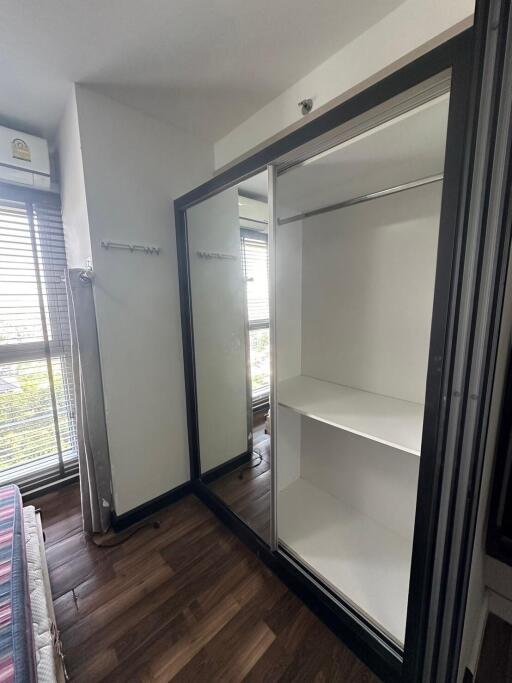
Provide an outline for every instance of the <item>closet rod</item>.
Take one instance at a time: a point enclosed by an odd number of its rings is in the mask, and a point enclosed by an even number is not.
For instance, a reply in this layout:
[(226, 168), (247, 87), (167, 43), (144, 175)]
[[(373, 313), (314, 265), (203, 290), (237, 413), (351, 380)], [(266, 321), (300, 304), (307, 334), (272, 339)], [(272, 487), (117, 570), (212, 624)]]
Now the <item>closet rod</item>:
[(292, 216), (288, 218), (278, 219), (278, 225), (284, 225), (307, 218), (365, 202), (398, 193), (407, 190), (441, 181), (443, 180), (443, 174), (441, 173), (416, 180), (360, 196), (334, 204)]

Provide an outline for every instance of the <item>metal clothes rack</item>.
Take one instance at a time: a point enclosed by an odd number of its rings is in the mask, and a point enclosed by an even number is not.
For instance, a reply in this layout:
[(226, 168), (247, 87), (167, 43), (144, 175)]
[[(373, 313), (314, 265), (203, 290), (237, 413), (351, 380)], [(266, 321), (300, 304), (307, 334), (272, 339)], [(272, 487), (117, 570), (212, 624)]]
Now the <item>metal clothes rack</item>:
[(101, 240), (101, 246), (106, 249), (124, 249), (129, 250), (132, 252), (136, 251), (140, 251), (149, 254), (159, 254), (161, 249), (159, 246), (130, 243), (116, 242), (108, 240)]
[(407, 190), (438, 182), (442, 181), (444, 176), (441, 173), (405, 183), (381, 190), (363, 195), (347, 200), (299, 214), (290, 217), (277, 220), (278, 225), (285, 225), (300, 220), (337, 210), (369, 201), (375, 199), (391, 195)]

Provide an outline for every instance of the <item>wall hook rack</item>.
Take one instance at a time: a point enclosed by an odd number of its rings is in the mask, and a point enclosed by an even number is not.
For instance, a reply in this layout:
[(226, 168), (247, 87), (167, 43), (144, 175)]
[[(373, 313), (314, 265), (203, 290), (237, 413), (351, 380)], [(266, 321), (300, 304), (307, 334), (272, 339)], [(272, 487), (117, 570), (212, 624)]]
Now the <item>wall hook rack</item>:
[(220, 252), (208, 251), (203, 251), (199, 250), (201, 251), (197, 251), (197, 255), (201, 258), (208, 259), (233, 260), (236, 260), (236, 256), (232, 254)]
[(141, 251), (147, 254), (159, 254), (161, 249), (159, 246), (130, 243), (115, 242), (108, 240), (101, 240), (101, 246), (106, 249), (124, 249), (129, 250), (132, 252), (137, 251)]

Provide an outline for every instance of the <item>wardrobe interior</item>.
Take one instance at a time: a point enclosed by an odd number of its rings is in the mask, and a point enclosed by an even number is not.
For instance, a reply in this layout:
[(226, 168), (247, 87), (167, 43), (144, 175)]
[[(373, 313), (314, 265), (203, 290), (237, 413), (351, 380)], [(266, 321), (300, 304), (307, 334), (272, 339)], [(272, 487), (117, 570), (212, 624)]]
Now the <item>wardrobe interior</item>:
[(277, 474), (277, 532), (279, 545), (397, 644), (404, 642), (412, 545), (421, 446), (439, 228), (449, 97), (447, 91), (397, 115), (380, 116), (380, 123), (294, 165), (278, 167), (275, 189), (275, 336), (276, 380), (275, 439)]

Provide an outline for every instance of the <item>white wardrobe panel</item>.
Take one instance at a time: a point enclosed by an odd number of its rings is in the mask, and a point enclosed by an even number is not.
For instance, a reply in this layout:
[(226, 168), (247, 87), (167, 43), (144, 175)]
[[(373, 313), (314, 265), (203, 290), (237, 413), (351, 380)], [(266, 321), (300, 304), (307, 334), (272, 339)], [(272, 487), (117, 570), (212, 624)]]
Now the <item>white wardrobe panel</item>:
[(303, 221), (302, 352), (302, 374), (332, 382), (419, 403), (424, 402), (434, 284), (442, 183), (438, 183), (311, 218)]
[(301, 432), (301, 416), (285, 407), (277, 406), (277, 417), (279, 427), (277, 431), (277, 450), (278, 454), (277, 465), (277, 487), (278, 491), (282, 490), (300, 477)]
[[(301, 368), (302, 264), (302, 224), (299, 222), (293, 225), (278, 227), (276, 231), (276, 271), (277, 275), (276, 288), (276, 328), (277, 376), (280, 381), (300, 374)], [(299, 477), (300, 469), (301, 435), (301, 419), (299, 415), (281, 406), (276, 406), (277, 428), (277, 486), (280, 491)]]
[(298, 221), (292, 225), (281, 226), (276, 229), (276, 321), (277, 374), (278, 382), (301, 374), (301, 340), (302, 310), (302, 223)]
[[(202, 471), (207, 471), (246, 451), (248, 444), (247, 411), (247, 375), (244, 297), (244, 286), (242, 277), (237, 188), (223, 192), (187, 210), (187, 222), (191, 283), (191, 294), (194, 335), (200, 451)], [(214, 252), (229, 255), (233, 258), (203, 258), (197, 252)]]
[(302, 418), (301, 449), (301, 477), (322, 489), (406, 539), (412, 539), (415, 513), (420, 458), (409, 454), (306, 418)]

